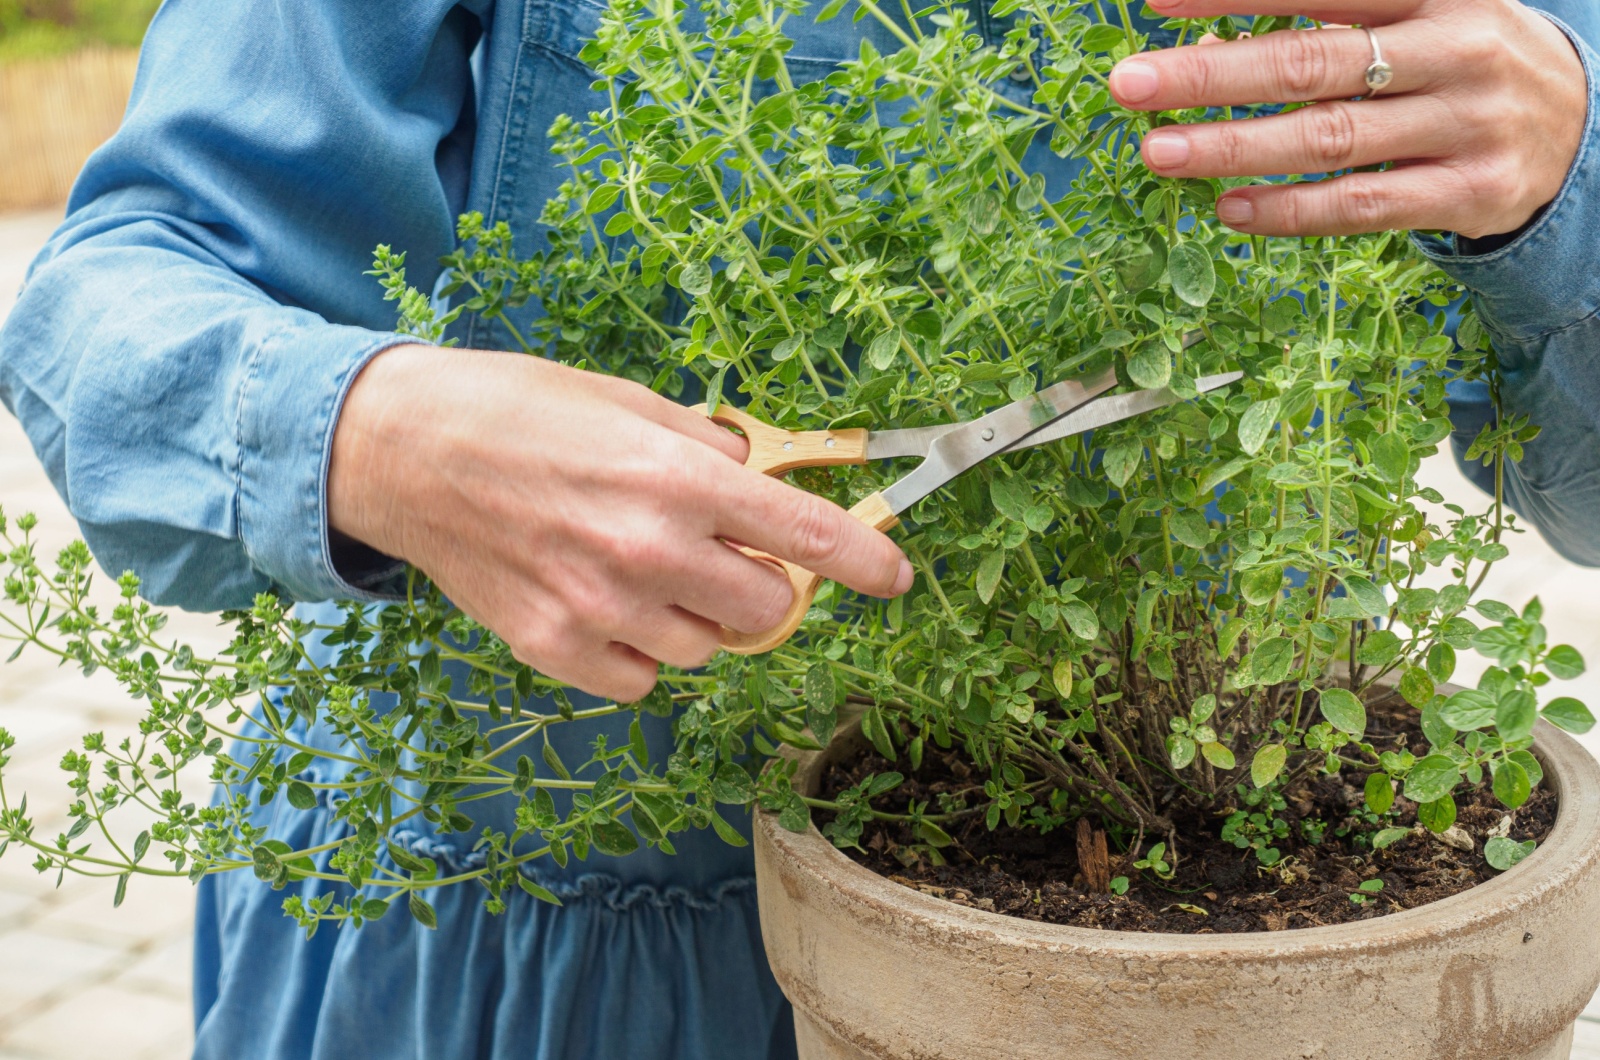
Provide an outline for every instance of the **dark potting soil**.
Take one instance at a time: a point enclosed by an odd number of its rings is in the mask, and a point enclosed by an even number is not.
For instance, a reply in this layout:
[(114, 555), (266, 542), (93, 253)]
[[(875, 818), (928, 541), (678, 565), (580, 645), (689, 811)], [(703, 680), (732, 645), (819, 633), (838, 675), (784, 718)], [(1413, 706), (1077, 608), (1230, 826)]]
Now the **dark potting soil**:
[[(1163, 882), (1131, 866), (1144, 852), (1121, 852), (1110, 838), (1110, 875), (1129, 879), (1126, 894), (1090, 893), (1080, 870), (1075, 832), (1071, 826), (1045, 833), (1020, 829), (987, 830), (980, 813), (945, 826), (956, 843), (942, 851), (947, 863), (939, 866), (907, 849), (919, 842), (902, 823), (873, 821), (861, 837), (862, 848), (845, 851), (857, 862), (898, 883), (956, 904), (1042, 922), (1127, 931), (1191, 933), (1274, 931), (1371, 919), (1459, 894), (1497, 874), (1481, 856), (1486, 838), (1496, 833), (1543, 842), (1555, 822), (1558, 800), (1546, 781), (1514, 812), (1506, 810), (1491, 793), (1487, 778), (1476, 790), (1457, 792), (1457, 830), (1442, 839), (1416, 825), (1415, 804), (1397, 797), (1398, 818), (1385, 825), (1412, 828), (1411, 834), (1376, 853), (1356, 836), (1372, 829), (1351, 816), (1363, 808), (1364, 773), (1347, 770), (1287, 794), (1286, 807), (1277, 814), (1289, 824), (1289, 837), (1274, 842), (1284, 858), (1272, 867), (1262, 866), (1253, 854), (1219, 838), (1224, 814), (1178, 820), (1181, 854), (1174, 877)], [(869, 749), (829, 768), (821, 795), (829, 798), (871, 773), (906, 772), (905, 783), (875, 804), (881, 810), (903, 812), (912, 799), (937, 807), (937, 794), (970, 790), (984, 779), (956, 756), (930, 747), (919, 770), (907, 773), (907, 763), (891, 764)], [(1380, 749), (1409, 748), (1420, 757), (1428, 751), (1413, 709), (1397, 699), (1369, 707), (1369, 740)], [(1320, 843), (1309, 843), (1300, 827), (1303, 819), (1327, 821)], [(1361, 891), (1361, 883), (1381, 879), (1379, 892)]]

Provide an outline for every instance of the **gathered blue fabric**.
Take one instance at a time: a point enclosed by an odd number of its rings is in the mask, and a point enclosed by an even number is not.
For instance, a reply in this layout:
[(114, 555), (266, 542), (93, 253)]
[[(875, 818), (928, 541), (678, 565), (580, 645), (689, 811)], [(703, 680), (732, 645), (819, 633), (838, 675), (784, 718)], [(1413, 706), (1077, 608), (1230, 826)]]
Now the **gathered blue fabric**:
[[(287, 0), (267, 4), (167, 0), (152, 25), (123, 129), (89, 161), (72, 194), (67, 218), (38, 259), (0, 336), (0, 398), (17, 416), (104, 569), (139, 573), (149, 599), (201, 611), (243, 606), (269, 588), (300, 603), (300, 617), (331, 622), (330, 599), (380, 601), (397, 591), (400, 565), (329, 534), (325, 483), (334, 428), (348, 386), (371, 358), (395, 343), (392, 308), (364, 272), (379, 242), (407, 253), (412, 282), (429, 289), (462, 209), (509, 222), (524, 247), (534, 246), (540, 211), (563, 179), (543, 139), (554, 117), (605, 107), (579, 54), (604, 9), (596, 0)], [(200, 886), (196, 957), (196, 1058), (239, 1060), (486, 1058), (493, 1060), (782, 1060), (795, 1054), (790, 1014), (762, 955), (750, 856), (705, 832), (676, 837), (677, 857), (654, 851), (529, 870), (565, 903), (558, 908), (513, 891), (504, 915), (491, 918), (472, 884), (436, 892), (437, 931), (396, 912), (361, 930), (324, 929), (309, 940), (280, 910), (287, 892), (314, 898), (326, 884), (276, 892), (244, 872), (205, 880)], [(1592, 104), (1582, 150), (1562, 194), (1523, 234), (1483, 254), (1455, 238), (1418, 237), (1423, 250), (1474, 291), (1506, 368), (1505, 406), (1546, 426), (1508, 478), (1509, 501), (1570, 558), (1600, 564), (1600, 322), (1600, 271), (1594, 267), (1600, 223), (1600, 109)], [(823, 77), (869, 37), (885, 52), (897, 44), (876, 21), (814, 23), (790, 19), (796, 79)], [(258, 808), (259, 824), (294, 847), (335, 841), (344, 833), (329, 804), (298, 812), (276, 800)], [(454, 872), (474, 867), (473, 838), (406, 824), (390, 838)], [(1581, 48), (1593, 89), (1600, 15), (1592, 0), (1544, 0)], [(568, 762), (585, 760), (595, 734), (625, 740), (626, 717), (556, 728), (557, 749)], [(1038, 143), (1025, 160), (1058, 196), (1079, 167)], [(1482, 390), (1455, 393), (1458, 453), (1491, 411)], [(467, 323), (457, 336), (471, 346), (511, 346), (502, 326)], [(510, 829), (509, 799), (471, 804), (479, 825)], [(974, 26), (997, 40), (1009, 26), (973, 0)], [(669, 747), (668, 721), (647, 718), (652, 748)], [(302, 738), (331, 748), (337, 737), (315, 728)]]

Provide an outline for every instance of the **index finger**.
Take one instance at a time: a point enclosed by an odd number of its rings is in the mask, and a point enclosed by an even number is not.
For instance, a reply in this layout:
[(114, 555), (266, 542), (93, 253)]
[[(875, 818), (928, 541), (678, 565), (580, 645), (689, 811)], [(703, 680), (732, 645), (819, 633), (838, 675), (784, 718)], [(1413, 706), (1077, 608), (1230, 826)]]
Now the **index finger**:
[(911, 565), (897, 545), (887, 536), (861, 522), (834, 503), (752, 470), (723, 479), (727, 484), (718, 504), (717, 534), (803, 567), (854, 590), (878, 597), (898, 596), (910, 588), (913, 577)]
[[(1155, 110), (1335, 100), (1356, 97), (1369, 91), (1364, 78), (1373, 56), (1372, 43), (1363, 29), (1328, 29), (1274, 32), (1260, 37), (1144, 53), (1124, 59), (1111, 72), (1109, 85), (1120, 103), (1133, 109)], [(1380, 46), (1397, 76), (1384, 91), (1393, 96), (1411, 91), (1425, 84), (1428, 64), (1415, 58), (1426, 53), (1425, 31), (1416, 23), (1384, 29)]]

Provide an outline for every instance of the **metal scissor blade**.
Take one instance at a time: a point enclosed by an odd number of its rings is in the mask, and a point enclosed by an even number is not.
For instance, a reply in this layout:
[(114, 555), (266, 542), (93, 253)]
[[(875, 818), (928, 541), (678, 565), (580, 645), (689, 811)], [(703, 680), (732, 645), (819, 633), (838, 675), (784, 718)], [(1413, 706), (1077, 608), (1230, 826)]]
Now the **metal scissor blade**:
[(897, 515), (980, 462), (1057, 421), (1115, 384), (1115, 372), (1109, 369), (1090, 380), (1064, 380), (976, 419), (952, 426), (929, 445), (927, 458), (914, 470), (881, 492), (883, 499)]
[[(1004, 450), (1014, 452), (1109, 425), (1184, 400), (1167, 387), (1126, 393), (1099, 399), (1060, 418), (1049, 425), (1026, 436)], [(1202, 393), (1228, 385), (1242, 378), (1244, 372), (1236, 371), (1198, 378), (1195, 384), (1197, 391)]]
[[(867, 459), (872, 460), (900, 457), (927, 457), (930, 453), (933, 442), (970, 421), (911, 428), (901, 428), (870, 432), (867, 443)], [(1115, 386), (1115, 373), (1108, 370), (1088, 379), (1078, 380), (1086, 395), (1084, 401), (1097, 396)]]

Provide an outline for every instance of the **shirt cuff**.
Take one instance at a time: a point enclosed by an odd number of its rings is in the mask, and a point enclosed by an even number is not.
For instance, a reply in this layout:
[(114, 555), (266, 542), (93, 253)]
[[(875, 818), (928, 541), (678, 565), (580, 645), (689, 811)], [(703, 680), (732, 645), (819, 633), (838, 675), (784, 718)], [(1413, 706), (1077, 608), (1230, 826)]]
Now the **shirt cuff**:
[(1578, 153), (1556, 198), (1514, 239), (1485, 253), (1470, 253), (1477, 248), (1453, 232), (1440, 235), (1413, 233), (1412, 239), (1422, 253), (1477, 296), (1481, 310), (1494, 331), (1509, 339), (1525, 341), (1566, 328), (1600, 311), (1600, 270), (1596, 270), (1593, 234), (1600, 230), (1600, 108), (1597, 104), (1597, 76), (1600, 60), (1584, 40), (1562, 21), (1540, 11), (1564, 33), (1576, 49), (1584, 68), (1589, 91), (1584, 131)]
[(374, 357), (393, 346), (417, 342), (415, 338), (317, 322), (292, 325), (270, 336), (254, 353), (240, 398), (238, 424), (240, 537), (254, 567), (267, 575), (282, 592), (296, 601), (349, 600), (372, 602), (404, 597), (405, 563), (355, 543), (337, 539), (328, 526), (327, 485), (335, 427), (351, 384)]

